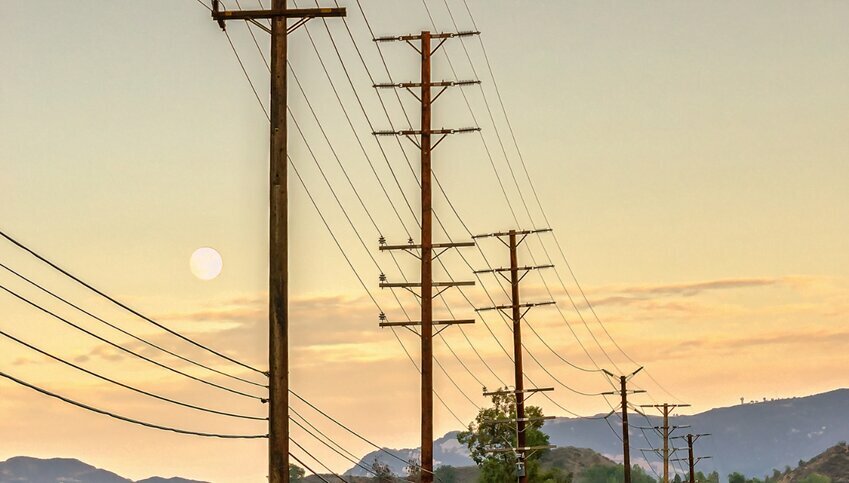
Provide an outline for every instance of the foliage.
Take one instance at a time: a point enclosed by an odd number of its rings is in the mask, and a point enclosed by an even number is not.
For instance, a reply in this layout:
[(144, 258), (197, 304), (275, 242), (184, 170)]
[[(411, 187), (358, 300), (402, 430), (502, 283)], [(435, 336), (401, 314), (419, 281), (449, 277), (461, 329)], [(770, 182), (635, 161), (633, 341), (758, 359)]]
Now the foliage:
[(712, 472), (707, 475), (700, 471), (696, 471), (695, 478), (697, 482), (704, 483), (719, 483), (720, 480), (719, 473), (715, 471)]
[(373, 480), (377, 483), (391, 483), (395, 479), (389, 465), (381, 463), (375, 456), (375, 458), (371, 466), (371, 470), (375, 476)]
[(407, 474), (406, 481), (416, 483), (421, 481), (421, 471), (420, 458), (411, 457), (408, 461), (404, 469)]
[(449, 465), (444, 465), (446, 466), (441, 466), (434, 471), (435, 479), (441, 483), (459, 483), (459, 476), (457, 470), (453, 467)]
[(305, 474), (305, 470), (294, 464), (289, 464), (289, 480), (292, 482), (299, 482), (304, 480)]
[[(625, 467), (622, 465), (611, 466), (601, 465), (596, 465), (586, 470), (580, 475), (576, 481), (578, 483), (621, 483), (624, 479), (624, 471)], [(631, 477), (632, 483), (656, 483), (656, 480), (645, 472), (641, 467), (634, 465), (631, 472)]]
[[(468, 447), (471, 457), (480, 468), (479, 483), (501, 483), (516, 480), (516, 456), (512, 451), (490, 452), (489, 449), (509, 449), (518, 445), (513, 423), (494, 423), (494, 421), (515, 420), (516, 416), (515, 400), (513, 394), (494, 394), (492, 398), (492, 407), (481, 409), (477, 417), (469, 426), (468, 431), (462, 432), (458, 435), (458, 441)], [(539, 407), (525, 406), (525, 417), (533, 419), (526, 424), (526, 442), (528, 446), (545, 446), (549, 444), (549, 437), (541, 431), (543, 413)], [(537, 451), (529, 455), (526, 462), (526, 473), (531, 481), (545, 481), (549, 475), (542, 474), (538, 460), (544, 451)]]

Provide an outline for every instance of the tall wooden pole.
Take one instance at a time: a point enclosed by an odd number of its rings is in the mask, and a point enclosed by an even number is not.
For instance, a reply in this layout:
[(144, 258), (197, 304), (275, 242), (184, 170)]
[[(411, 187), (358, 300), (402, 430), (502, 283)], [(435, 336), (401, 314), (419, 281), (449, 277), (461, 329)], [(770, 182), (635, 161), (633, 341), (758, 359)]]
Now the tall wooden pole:
[[(270, 209), (269, 232), (269, 435), (269, 483), (289, 483), (289, 447), (288, 396), (289, 383), (288, 364), (288, 203), (287, 180), (287, 81), (286, 71), (287, 51), (287, 17), (276, 17), (271, 20), (271, 61), (270, 148)], [(272, 10), (286, 10), (287, 0), (272, 0)]]
[(627, 388), (627, 376), (620, 376), (622, 416), (622, 435), (623, 447), (624, 483), (631, 483), (631, 473), (630, 452), (629, 435), (628, 412), (628, 406), (627, 397), (628, 393)]
[(527, 483), (526, 452), (525, 414), (524, 401), (523, 355), (521, 333), (521, 324), (518, 263), (517, 250), (517, 234), (515, 230), (510, 230), (509, 234), (511, 286), (512, 290), (512, 308), (514, 355), (514, 376), (516, 395), (516, 417), (517, 445), (518, 449), (517, 456), (524, 470), (518, 477), (519, 483)]
[(662, 427), (663, 435), (663, 454), (664, 464), (663, 483), (669, 483), (669, 438), (670, 434), (669, 427), (669, 414), (670, 408), (669, 404), (665, 403), (663, 405), (663, 429)]
[(688, 449), (689, 471), (689, 479), (690, 483), (695, 483), (695, 475), (694, 471), (695, 466), (694, 455), (694, 441), (693, 434), (688, 434), (687, 437)]
[(421, 132), (420, 140), (421, 148), (421, 208), (422, 212), (421, 235), (421, 345), (422, 369), (421, 394), (421, 482), (431, 483), (433, 479), (433, 364), (432, 341), (433, 336), (432, 289), (433, 282), (432, 269), (432, 208), (431, 173), (431, 33), (423, 30), (421, 37)]

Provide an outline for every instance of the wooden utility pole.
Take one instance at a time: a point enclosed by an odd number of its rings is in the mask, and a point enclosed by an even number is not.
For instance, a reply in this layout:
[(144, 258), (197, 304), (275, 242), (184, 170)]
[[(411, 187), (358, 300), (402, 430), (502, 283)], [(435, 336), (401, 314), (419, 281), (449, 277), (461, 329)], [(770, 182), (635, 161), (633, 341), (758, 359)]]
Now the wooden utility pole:
[[(213, 0), (212, 16), (224, 30), (227, 20), (244, 20), (260, 27), (271, 35), (270, 145), (269, 289), (269, 413), (268, 478), (270, 483), (289, 483), (289, 419), (288, 308), (288, 216), (287, 159), (287, 35), (311, 18), (320, 17), (345, 17), (346, 8), (287, 9), (287, 0), (272, 0), (271, 10), (254, 10), (222, 11), (219, 0)], [(271, 23), (270, 29), (257, 20), (269, 19)], [(291, 18), (298, 19), (291, 28), (287, 21)]]
[[(618, 392), (614, 391), (601, 393), (605, 396), (619, 395), (621, 399), (622, 440), (623, 448), (624, 483), (631, 483), (630, 445), (628, 415), (628, 410), (629, 406), (628, 399), (628, 394), (635, 394), (644, 393), (644, 390), (628, 390), (627, 385), (628, 381), (643, 369), (642, 366), (629, 375), (624, 375), (619, 377), (620, 388)], [(614, 377), (612, 373), (604, 370), (605, 374), (609, 376)]]
[(663, 439), (663, 446), (662, 455), (664, 464), (663, 483), (669, 483), (669, 464), (671, 454), (669, 444), (671, 433), (678, 429), (686, 427), (687, 426), (669, 426), (669, 416), (674, 409), (691, 406), (688, 404), (673, 404), (663, 403), (665, 404), (647, 405), (641, 405), (641, 407), (648, 408), (654, 408), (660, 410), (663, 419), (662, 426), (654, 428), (660, 432)]
[(709, 436), (709, 433), (705, 433), (701, 434), (688, 434), (685, 436), (675, 437), (671, 439), (678, 439), (687, 440), (688, 458), (686, 459), (679, 458), (672, 461), (687, 462), (689, 467), (689, 483), (696, 483), (695, 476), (695, 466), (702, 460), (712, 458), (709, 456), (700, 457), (696, 458), (694, 455), (694, 443), (702, 437)]
[(627, 389), (627, 376), (620, 376), (621, 409), (622, 413), (622, 431), (623, 453), (624, 479), (624, 483), (631, 483), (630, 443), (629, 436)]
[[(530, 453), (538, 450), (553, 448), (553, 446), (535, 447), (528, 447), (526, 436), (526, 423), (532, 422), (532, 418), (527, 418), (525, 414), (525, 393), (552, 390), (554, 388), (543, 388), (526, 391), (524, 387), (523, 354), (521, 327), (522, 319), (531, 308), (538, 306), (555, 304), (554, 301), (521, 304), (519, 282), (532, 270), (551, 268), (554, 265), (530, 266), (520, 267), (518, 263), (518, 247), (529, 234), (548, 232), (552, 230), (548, 229), (535, 230), (511, 231), (477, 236), (473, 238), (496, 237), (509, 248), (510, 256), (510, 267), (478, 271), (474, 273), (493, 273), (503, 277), (511, 283), (511, 304), (507, 306), (500, 306), (478, 309), (478, 311), (499, 310), (508, 315), (506, 311), (510, 309), (509, 315), (513, 323), (514, 371), (514, 391), (507, 391), (485, 392), (485, 396), (507, 392), (515, 394), (516, 410), (515, 426), (517, 439), (517, 445), (514, 449), (517, 459), (516, 470), (518, 483), (528, 483), (526, 462)], [(510, 272), (509, 280), (503, 273)], [(504, 242), (505, 236), (509, 242)], [(502, 422), (490, 422), (496, 424)]]
[[(433, 349), (434, 325), (474, 324), (474, 320), (433, 321), (433, 288), (474, 285), (474, 282), (433, 282), (433, 260), (445, 250), (452, 248), (474, 246), (474, 242), (444, 243), (434, 244), (432, 240), (432, 150), (449, 134), (478, 131), (479, 128), (433, 130), (431, 124), (433, 102), (449, 87), (475, 84), (479, 81), (455, 81), (433, 82), (431, 76), (431, 57), (447, 39), (459, 36), (479, 34), (475, 32), (434, 34), (428, 31), (424, 31), (417, 35), (376, 38), (376, 42), (405, 41), (411, 45), (418, 40), (421, 59), (420, 82), (393, 84), (375, 84), (375, 88), (403, 88), (415, 94), (412, 89), (419, 88), (418, 99), (421, 105), (420, 130), (378, 131), (375, 135), (405, 136), (420, 148), (421, 192), (421, 244), (387, 245), (381, 237), (380, 250), (406, 250), (421, 259), (421, 281), (417, 283), (389, 283), (382, 273), (380, 287), (385, 288), (420, 288), (421, 320), (413, 322), (388, 322), (382, 313), (380, 327), (402, 326), (407, 328), (420, 327), (421, 349), (421, 482), (428, 483), (433, 482)], [(442, 88), (435, 96), (431, 90), (435, 88)], [(432, 40), (438, 40), (436, 47), (432, 47)], [(433, 135), (441, 136), (434, 142)], [(434, 249), (443, 249), (435, 255)]]

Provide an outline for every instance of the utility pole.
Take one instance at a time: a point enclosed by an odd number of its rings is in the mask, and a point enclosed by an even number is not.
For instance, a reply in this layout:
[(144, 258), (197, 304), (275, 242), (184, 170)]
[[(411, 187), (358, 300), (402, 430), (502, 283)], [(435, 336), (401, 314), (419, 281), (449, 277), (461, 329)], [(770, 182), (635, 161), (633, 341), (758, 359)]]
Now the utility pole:
[(664, 463), (663, 483), (669, 483), (669, 465), (671, 452), (670, 451), (669, 442), (671, 433), (678, 429), (688, 427), (686, 426), (669, 426), (669, 416), (674, 409), (691, 406), (688, 404), (671, 404), (665, 403), (653, 405), (640, 405), (644, 408), (654, 408), (660, 410), (663, 418), (662, 426), (654, 428), (660, 432), (663, 439), (663, 446), (662, 455)]
[[(247, 10), (231, 11), (221, 10), (220, 0), (213, 0), (212, 16), (223, 30), (227, 20), (242, 20), (254, 24), (271, 35), (270, 143), (270, 169), (269, 266), (269, 412), (268, 477), (270, 483), (289, 483), (289, 419), (288, 306), (288, 209), (287, 170), (287, 35), (313, 17), (346, 17), (346, 8), (287, 9), (287, 0), (272, 0), (271, 10)], [(260, 19), (270, 19), (271, 27), (259, 22)], [(291, 27), (287, 24), (290, 18), (298, 19)]]
[[(620, 388), (619, 392), (606, 392), (601, 395), (608, 396), (619, 395), (621, 399), (622, 439), (623, 449), (624, 483), (631, 483), (630, 445), (628, 415), (628, 396), (629, 392), (632, 394), (645, 393), (645, 390), (633, 390), (629, 391), (626, 383), (644, 368), (642, 366), (629, 375), (619, 376)], [(616, 377), (611, 373), (605, 370), (605, 374), (612, 377)]]
[(689, 483), (696, 483), (695, 476), (695, 466), (702, 460), (711, 458), (710, 456), (706, 456), (697, 458), (694, 457), (694, 443), (702, 437), (709, 436), (711, 435), (708, 433), (701, 434), (688, 434), (685, 436), (675, 437), (671, 439), (682, 439), (686, 440), (688, 448), (688, 459), (675, 459), (672, 461), (687, 461), (689, 466)]
[[(541, 449), (550, 449), (554, 446), (534, 447), (529, 447), (526, 438), (526, 423), (539, 418), (527, 418), (525, 414), (525, 397), (521, 327), (522, 320), (529, 310), (534, 307), (554, 304), (554, 301), (521, 304), (519, 285), (521, 280), (529, 273), (534, 270), (553, 268), (553, 265), (529, 266), (519, 267), (518, 262), (518, 247), (528, 235), (537, 233), (550, 232), (552, 229), (540, 229), (536, 230), (511, 231), (475, 236), (474, 239), (493, 237), (497, 238), (509, 248), (510, 256), (510, 267), (487, 270), (475, 271), (476, 274), (491, 273), (501, 276), (511, 284), (511, 304), (479, 309), (477, 311), (500, 310), (511, 318), (513, 323), (514, 371), (514, 391), (505, 391), (514, 394), (516, 405), (516, 415), (515, 424), (517, 443), (514, 449), (517, 459), (516, 469), (518, 483), (528, 483), (528, 478), (526, 468), (526, 461), (530, 454)], [(504, 390), (494, 392), (485, 392), (484, 395), (504, 394)], [(526, 392), (537, 392), (549, 390), (554, 388), (541, 388)], [(504, 275), (505, 271), (510, 273), (509, 278)], [(510, 309), (509, 316), (506, 310)], [(505, 236), (509, 241), (504, 241)]]
[[(387, 281), (385, 275), (381, 274), (380, 288), (404, 288), (410, 290), (420, 287), (421, 320), (408, 322), (389, 322), (384, 314), (380, 314), (380, 327), (400, 326), (415, 331), (412, 327), (420, 327), (421, 353), (421, 483), (433, 482), (433, 337), (450, 325), (474, 323), (474, 319), (433, 321), (433, 298), (451, 287), (474, 285), (474, 282), (433, 282), (432, 261), (448, 249), (474, 246), (474, 242), (440, 243), (434, 244), (432, 240), (432, 150), (450, 134), (478, 131), (481, 128), (445, 129), (431, 129), (432, 103), (449, 87), (477, 84), (480, 81), (453, 81), (433, 82), (431, 78), (431, 57), (449, 38), (476, 35), (480, 32), (436, 33), (424, 31), (419, 34), (376, 38), (375, 42), (405, 41), (421, 54), (421, 81), (395, 84), (375, 84), (374, 88), (402, 88), (407, 90), (419, 100), (421, 105), (420, 130), (386, 131), (375, 131), (374, 135), (404, 136), (420, 148), (421, 190), (421, 243), (415, 245), (411, 239), (407, 245), (388, 245), (381, 236), (380, 251), (404, 250), (421, 259), (421, 281), (417, 283), (394, 283)], [(433, 326), (444, 326), (434, 334)], [(438, 44), (433, 48), (432, 40), (437, 40)], [(434, 295), (433, 288), (442, 288)], [(434, 95), (433, 88), (442, 89)], [(419, 94), (415, 94), (414, 88), (419, 88)], [(433, 136), (439, 136), (434, 143)], [(434, 249), (441, 250), (434, 255)], [(418, 42), (419, 48), (413, 43)]]

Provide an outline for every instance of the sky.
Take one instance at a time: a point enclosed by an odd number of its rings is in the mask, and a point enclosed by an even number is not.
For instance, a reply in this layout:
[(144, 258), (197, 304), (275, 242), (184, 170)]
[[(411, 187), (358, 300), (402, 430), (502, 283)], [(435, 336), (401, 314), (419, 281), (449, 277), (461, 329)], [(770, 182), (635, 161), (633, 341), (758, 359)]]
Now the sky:
[[(434, 60), (435, 79), (480, 79), (483, 84), (447, 91), (435, 105), (434, 127), (481, 127), (481, 134), (452, 135), (434, 153), (434, 170), (444, 190), (434, 194), (440, 242), (514, 228), (552, 227), (555, 233), (529, 237), (518, 254), (524, 264), (555, 263), (556, 268), (526, 277), (521, 294), (526, 301), (556, 300), (557, 306), (532, 310), (525, 322), (527, 384), (555, 387), (550, 400), (537, 399), (547, 415), (591, 415), (611, 411), (605, 398), (578, 394), (611, 390), (598, 367), (622, 374), (646, 365), (633, 384), (650, 391), (636, 402), (688, 402), (694, 412), (747, 400), (806, 395), (846, 386), (849, 265), (847, 254), (849, 183), (849, 3), (836, 1), (630, 2), (467, 0), (474, 22), (460, 0), (426, 0), (435, 28), (419, 1), (361, 0), (375, 35), (456, 30), (480, 30), (495, 83), (478, 39), (450, 40)], [(267, 121), (224, 34), (195, 0), (132, 2), (7, 1), (0, 40), (5, 46), (0, 83), (0, 230), (149, 317), (262, 370), (267, 365)], [(290, 155), (308, 190), (290, 173), (291, 380), (294, 391), (385, 447), (414, 447), (418, 440), (418, 373), (400, 344), (418, 361), (416, 336), (377, 328), (381, 310), (393, 321), (417, 316), (414, 297), (377, 288), (380, 272), (393, 281), (417, 277), (416, 259), (378, 252), (378, 236), (400, 243), (417, 236), (417, 153), (410, 143), (371, 137), (372, 130), (416, 126), (416, 100), (404, 92), (374, 91), (372, 83), (417, 80), (417, 53), (404, 44), (381, 44), (388, 75), (356, 2), (342, 1), (359, 54), (340, 19), (327, 22), (345, 71), (323, 22), (313, 21), (290, 36)], [(0, 456), (75, 457), (133, 478), (176, 475), (218, 482), (256, 482), (265, 477), (265, 441), (204, 439), (137, 427), (65, 405), (7, 381), (0, 381)], [(117, 351), (7, 294), (0, 292), (0, 330), (105, 375), (172, 398), (218, 409), (263, 416), (263, 404), (188, 380)], [(461, 428), (486, 402), (480, 390), (509, 384), (513, 365), (504, 353), (512, 334), (502, 318), (493, 313), (478, 315), (474, 327), (447, 329), (435, 345), (437, 394), (435, 434)], [(61, 365), (0, 336), (0, 371), (79, 401), (149, 422), (205, 432), (263, 434), (264, 423), (202, 414), (128, 392)], [(110, 322), (187, 357), (255, 381), (254, 375), (181, 342), (76, 285), (1, 239), (0, 261)], [(0, 269), (1, 285), (106, 338), (206, 379), (230, 386), (232, 382), (139, 345)], [(505, 248), (491, 239), (461, 253), (446, 252), (435, 276), (472, 281), (474, 270), (509, 264)], [(483, 274), (474, 289), (447, 292), (437, 304), (438, 317), (475, 318), (474, 308), (507, 301), (497, 280)], [(244, 24), (227, 28), (263, 104), (268, 105), (267, 35), (255, 29), (262, 56)], [(189, 270), (190, 253), (204, 245), (216, 248), (225, 260), (221, 277), (200, 281)], [(293, 408), (358, 456), (371, 450), (297, 401)], [(352, 465), (295, 428), (292, 437), (337, 471)], [(326, 228), (333, 231), (354, 272)]]

